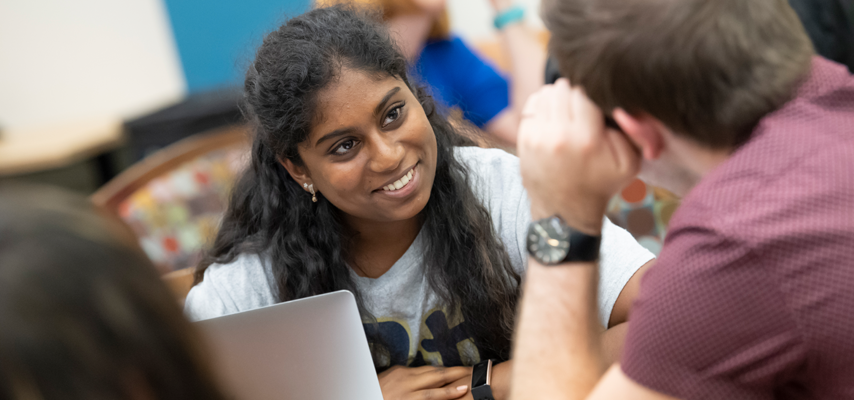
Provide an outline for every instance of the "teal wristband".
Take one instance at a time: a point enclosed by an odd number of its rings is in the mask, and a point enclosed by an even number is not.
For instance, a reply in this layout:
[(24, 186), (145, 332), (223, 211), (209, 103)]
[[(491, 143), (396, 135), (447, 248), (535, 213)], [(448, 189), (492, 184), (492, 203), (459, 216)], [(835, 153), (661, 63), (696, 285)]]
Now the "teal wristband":
[(506, 26), (513, 23), (521, 21), (524, 17), (525, 12), (524, 8), (518, 5), (514, 5), (503, 11), (497, 15), (494, 19), (494, 25), (496, 29), (501, 30)]

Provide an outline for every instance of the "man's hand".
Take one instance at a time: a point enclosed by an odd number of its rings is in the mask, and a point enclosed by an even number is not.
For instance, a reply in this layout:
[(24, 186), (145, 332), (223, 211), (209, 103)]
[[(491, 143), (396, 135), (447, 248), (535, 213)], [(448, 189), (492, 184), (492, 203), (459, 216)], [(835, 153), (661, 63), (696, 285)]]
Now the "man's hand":
[(581, 87), (571, 88), (567, 79), (560, 79), (553, 85), (547, 85), (530, 97), (523, 111), (518, 138), (518, 152), (524, 185), (528, 191), (532, 206), (532, 218), (542, 218), (558, 214), (571, 226), (587, 234), (600, 234), (602, 221), (609, 199), (636, 175), (640, 166), (640, 158), (638, 153), (625, 135), (604, 125), (604, 117), (601, 111), (586, 95)]
[(471, 375), (471, 367), (452, 367), (448, 368), (429, 366), (411, 368), (400, 366), (394, 366), (379, 374), (378, 377), (384, 400), (421, 400), (425, 399), (434, 400), (444, 400), (457, 399), (468, 393), (468, 384), (453, 386), (444, 386), (450, 383)]

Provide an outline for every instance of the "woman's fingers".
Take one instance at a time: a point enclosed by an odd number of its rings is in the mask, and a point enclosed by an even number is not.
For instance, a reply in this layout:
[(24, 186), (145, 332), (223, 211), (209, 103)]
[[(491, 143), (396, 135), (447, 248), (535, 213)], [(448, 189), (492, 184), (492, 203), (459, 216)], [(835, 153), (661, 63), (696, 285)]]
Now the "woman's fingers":
[(462, 386), (454, 387), (447, 387), (423, 390), (412, 393), (408, 400), (446, 400), (457, 399), (464, 396), (468, 393), (468, 388), (467, 384)]
[(471, 367), (421, 367), (424, 368), (432, 368), (432, 370), (428, 370), (420, 374), (414, 378), (417, 389), (432, 388), (437, 388), (462, 378), (471, 374)]
[[(400, 367), (393, 367), (379, 375), (380, 385), (385, 400), (391, 400), (452, 399), (458, 399), (468, 394), (468, 387), (464, 378), (470, 377), (471, 367), (446, 367), (423, 366), (414, 368)], [(462, 379), (463, 383), (458, 382), (452, 385), (448, 384)]]

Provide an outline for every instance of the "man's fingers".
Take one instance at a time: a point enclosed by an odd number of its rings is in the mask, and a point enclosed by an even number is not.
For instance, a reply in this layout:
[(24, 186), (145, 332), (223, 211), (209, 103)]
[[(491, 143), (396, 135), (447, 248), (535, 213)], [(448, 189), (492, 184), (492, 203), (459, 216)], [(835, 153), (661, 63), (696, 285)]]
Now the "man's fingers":
[(555, 85), (559, 86), (563, 85), (567, 87), (571, 87), (571, 83), (567, 78), (563, 77), (560, 77), (562, 78), (558, 78), (555, 82)]
[(432, 389), (428, 389), (412, 393), (411, 400), (446, 400), (457, 399), (464, 396), (468, 393), (468, 386), (463, 387), (447, 387)]
[(575, 113), (571, 106), (572, 99), (571, 97), (572, 89), (568, 80), (564, 78), (559, 78), (554, 85), (553, 97), (550, 100), (550, 113), (552, 117), (558, 120), (567, 122), (573, 120)]
[(534, 117), (536, 112), (540, 96), (540, 90), (531, 94), (526, 101), (521, 115), (522, 119)]
[(522, 117), (519, 125), (517, 137), (517, 151), (520, 156), (525, 152), (527, 143), (531, 138), (537, 135), (540, 130), (537, 127), (539, 117), (537, 114), (538, 107), (541, 100), (541, 92), (538, 91), (529, 96), (522, 113)]
[(544, 86), (539, 90), (540, 95), (536, 111), (537, 119), (541, 121), (550, 121), (554, 116), (554, 107), (555, 87), (553, 84)]
[(582, 88), (577, 87), (572, 89), (570, 94), (571, 98), (571, 109), (574, 119), (586, 129), (580, 130), (584, 133), (596, 135), (601, 133), (604, 127), (604, 115), (597, 105), (590, 100)]

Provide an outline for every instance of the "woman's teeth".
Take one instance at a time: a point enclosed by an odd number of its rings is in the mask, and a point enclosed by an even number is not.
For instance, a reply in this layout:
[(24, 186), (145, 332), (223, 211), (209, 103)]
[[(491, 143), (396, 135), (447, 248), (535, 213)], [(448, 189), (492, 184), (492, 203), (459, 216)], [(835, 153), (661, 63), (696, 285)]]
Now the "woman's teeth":
[(410, 182), (412, 178), (415, 170), (411, 170), (405, 175), (400, 179), (391, 184), (388, 185), (382, 188), (385, 191), (393, 191), (398, 190), (405, 186)]

